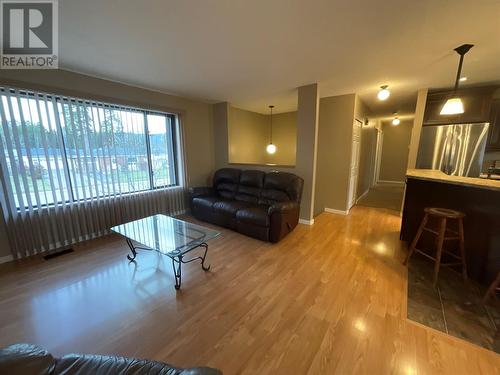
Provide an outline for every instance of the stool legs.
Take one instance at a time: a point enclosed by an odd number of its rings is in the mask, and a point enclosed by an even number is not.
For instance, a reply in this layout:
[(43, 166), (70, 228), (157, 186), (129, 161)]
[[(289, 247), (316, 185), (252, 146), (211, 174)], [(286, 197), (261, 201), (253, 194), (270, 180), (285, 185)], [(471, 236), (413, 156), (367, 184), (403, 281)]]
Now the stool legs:
[(485, 304), (488, 300), (496, 291), (500, 284), (500, 271), (497, 275), (496, 279), (493, 281), (485, 294), (483, 298), (482, 303)]
[[(435, 262), (434, 266), (433, 285), (436, 286), (441, 265), (445, 266), (462, 265), (462, 274), (464, 281), (467, 281), (467, 273), (464, 240), (464, 236), (463, 215), (459, 217), (448, 215), (450, 216), (428, 213), (426, 208), (425, 214), (421, 222), (417, 232), (409, 248), (408, 254), (403, 264), (407, 264), (414, 252), (420, 253)], [(424, 230), (436, 235), (435, 248), (435, 257), (417, 248), (418, 243)], [(443, 246), (445, 241), (458, 240), (458, 252), (456, 250), (452, 253)], [(439, 227), (435, 230), (426, 226), (430, 216), (437, 218)], [(441, 260), (443, 252), (461, 262), (450, 263), (449, 262), (441, 264)], [(458, 232), (454, 231), (447, 227), (448, 222), (457, 220)], [(455, 234), (455, 236), (449, 236), (449, 233)]]
[(415, 250), (417, 244), (423, 231), (426, 224), (427, 224), (428, 218), (428, 214), (426, 213), (423, 218), (419, 227), (417, 233), (412, 242), (410, 246), (408, 254), (403, 264), (407, 264), (408, 263), (410, 258), (413, 254)]
[(446, 228), (446, 224), (447, 222), (446, 218), (444, 218), (440, 220), (440, 225), (437, 239), (436, 244), (437, 244), (436, 249), (436, 257), (435, 261), (433, 281), (433, 285), (436, 286), (437, 281), (441, 263), (442, 250), (443, 246)]
[(464, 237), (464, 233), (463, 220), (461, 217), (458, 221), (459, 241), (459, 248), (462, 260), (462, 273), (464, 281), (467, 281), (467, 273), (466, 260), (464, 244), (465, 242)]

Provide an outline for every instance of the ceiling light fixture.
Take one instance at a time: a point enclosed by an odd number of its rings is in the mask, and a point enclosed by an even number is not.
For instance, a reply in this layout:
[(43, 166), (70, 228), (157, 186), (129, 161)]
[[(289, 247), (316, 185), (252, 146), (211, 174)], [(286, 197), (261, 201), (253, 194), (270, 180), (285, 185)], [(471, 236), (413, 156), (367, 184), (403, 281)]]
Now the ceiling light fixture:
[(273, 144), (272, 139), (272, 121), (273, 111), (274, 105), (269, 105), (270, 111), (270, 142), (267, 146), (266, 149), (267, 153), (272, 154), (276, 153), (277, 147)]
[(392, 121), (392, 125), (394, 126), (398, 126), (400, 123), (401, 122), (397, 114), (397, 112), (394, 112), (394, 117)]
[(463, 82), (467, 81), (467, 77), (462, 77), (458, 80), (461, 82)]
[(460, 56), (458, 68), (453, 92), (450, 98), (446, 102), (443, 106), (440, 112), (440, 115), (453, 115), (460, 114), (464, 113), (464, 107), (461, 98), (456, 95), (458, 89), (461, 73), (463, 63), (464, 55), (474, 46), (471, 44), (464, 44), (454, 49)]
[(379, 88), (382, 89), (378, 92), (377, 96), (379, 100), (384, 101), (388, 99), (390, 95), (390, 91), (388, 89), (388, 85), (384, 85)]

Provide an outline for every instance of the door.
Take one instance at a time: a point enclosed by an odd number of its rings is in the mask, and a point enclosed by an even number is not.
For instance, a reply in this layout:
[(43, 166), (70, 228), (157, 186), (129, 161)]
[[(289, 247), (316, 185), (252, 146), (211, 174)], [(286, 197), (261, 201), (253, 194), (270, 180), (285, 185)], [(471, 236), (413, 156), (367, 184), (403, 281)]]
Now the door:
[(358, 180), (360, 155), (361, 141), (362, 122), (356, 119), (354, 122), (353, 127), (352, 145), (351, 154), (350, 176), (349, 180), (348, 201), (348, 210), (355, 204)]

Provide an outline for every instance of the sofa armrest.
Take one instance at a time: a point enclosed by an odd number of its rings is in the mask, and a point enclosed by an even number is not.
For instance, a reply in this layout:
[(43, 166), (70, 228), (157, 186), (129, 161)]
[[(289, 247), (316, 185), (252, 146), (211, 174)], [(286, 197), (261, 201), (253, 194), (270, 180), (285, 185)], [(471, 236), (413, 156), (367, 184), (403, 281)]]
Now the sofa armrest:
[(268, 208), (268, 214), (270, 217), (270, 223), (269, 240), (274, 243), (279, 241), (289, 233), (298, 225), (300, 206), (296, 201), (287, 201), (274, 204)]
[(214, 195), (214, 189), (211, 187), (190, 187), (189, 190), (189, 195), (191, 199), (196, 197), (203, 196), (207, 196)]
[(299, 210), (300, 207), (298, 203), (294, 201), (284, 201), (286, 202), (282, 202), (276, 203), (270, 206), (268, 210), (268, 214), (271, 215), (274, 213), (287, 213), (292, 211)]

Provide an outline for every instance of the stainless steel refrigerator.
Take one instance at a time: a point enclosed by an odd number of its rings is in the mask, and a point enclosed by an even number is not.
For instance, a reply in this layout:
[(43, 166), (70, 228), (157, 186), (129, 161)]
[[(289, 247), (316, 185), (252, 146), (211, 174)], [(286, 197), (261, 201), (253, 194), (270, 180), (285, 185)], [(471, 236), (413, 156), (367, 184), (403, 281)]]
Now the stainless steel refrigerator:
[(428, 169), (435, 169), (440, 170), (450, 175), (460, 176), (479, 177), (481, 172), (487, 137), (489, 124), (487, 123), (472, 123), (472, 124), (425, 126), (422, 129), (417, 160), (417, 168)]

